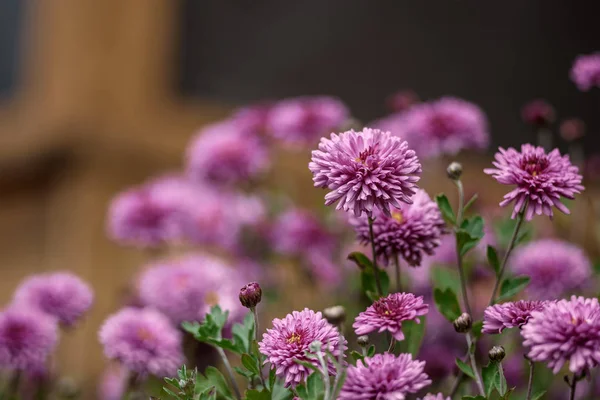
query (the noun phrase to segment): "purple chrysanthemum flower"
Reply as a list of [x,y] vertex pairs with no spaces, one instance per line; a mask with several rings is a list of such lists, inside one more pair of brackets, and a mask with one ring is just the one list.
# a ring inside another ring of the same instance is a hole
[[597,298],[589,299],[581,297],[572,296],[570,300],[562,300],[550,303],[541,311],[533,311],[531,320],[522,328],[521,333],[524,339],[523,345],[530,348],[527,356],[532,360],[546,362],[556,375],[565,363],[569,361],[569,370],[578,375],[600,363],[600,307]]
[[[318,361],[307,357],[307,353],[312,353],[309,348],[311,343],[318,341],[322,343],[323,351],[327,350],[337,357],[340,353],[340,335],[338,329],[326,321],[322,316],[321,312],[315,312],[306,308],[302,312],[295,311],[282,319],[273,319],[273,329],[268,329],[263,335],[263,339],[259,344],[260,352],[266,356],[268,361],[276,371],[277,375],[285,378],[285,385],[294,387],[306,379],[311,372],[309,369],[297,363],[296,360],[308,362],[318,367]],[[335,366],[329,360],[328,367],[331,374],[335,373]],[[347,341],[343,339],[342,347],[345,352]]]
[[[376,252],[386,265],[396,254],[402,257],[410,266],[419,266],[424,254],[433,255],[435,250],[440,244],[440,239],[445,230],[445,223],[437,205],[424,190],[419,189],[412,198],[412,204],[403,205],[399,208],[391,208],[391,216],[387,216],[376,210],[373,228]],[[357,234],[357,239],[364,244],[370,243],[370,233],[368,219],[365,215],[361,217],[351,217],[350,222]]]
[[349,131],[339,134],[331,134],[331,138],[322,138],[317,150],[312,151],[312,160],[309,164],[315,187],[327,188],[331,190],[325,197],[325,205],[331,205],[338,202],[337,209],[352,211],[358,218],[364,212],[370,216],[376,208],[390,216],[390,206],[400,208],[402,203],[409,203],[416,190],[416,183],[420,178],[421,166],[413,150],[409,149],[407,143],[387,132],[366,128],[359,132]]
[[516,249],[509,261],[511,269],[514,273],[530,276],[531,280],[526,290],[530,298],[545,300],[559,297],[565,293],[581,288],[592,275],[592,264],[583,249],[571,243],[555,239],[541,239]]
[[581,55],[576,58],[570,72],[570,77],[577,86],[580,91],[587,91],[595,86],[600,88],[600,52],[587,55]]
[[267,128],[273,137],[281,140],[285,143],[293,145],[300,145],[313,144],[322,136],[331,132],[340,130],[350,117],[349,110],[339,99],[323,96],[315,97],[302,97],[283,100],[277,103],[269,110]]
[[401,327],[402,321],[413,320],[419,323],[420,321],[418,317],[428,313],[428,305],[424,303],[422,296],[416,296],[410,293],[394,293],[378,300],[357,316],[353,325],[356,335],[364,335],[376,331],[380,332],[389,331],[396,340],[400,341],[405,339]]
[[431,380],[423,371],[425,362],[412,359],[411,354],[402,354],[398,356],[388,353],[384,353],[359,361],[356,366],[348,366],[346,379],[337,400],[370,400],[374,399],[389,400],[404,400],[407,393],[414,393],[431,384]]
[[187,150],[187,170],[189,175],[193,180],[217,185],[234,184],[250,180],[265,172],[270,163],[267,149],[262,141],[255,135],[249,134],[240,129],[233,121],[224,121],[204,128],[193,139]]
[[335,243],[333,237],[325,228],[317,217],[308,210],[295,208],[286,211],[278,217],[273,226],[271,235],[274,247],[279,252],[288,255],[296,255],[303,254],[308,251],[312,251],[317,250],[325,252],[332,252]]
[[521,300],[516,302],[509,302],[501,304],[497,304],[486,308],[484,313],[483,332],[489,334],[498,334],[507,328],[521,327],[527,323],[531,317],[532,311],[541,311],[545,307],[547,302],[543,301],[529,301]]
[[154,264],[145,270],[139,280],[138,289],[141,302],[160,311],[170,318],[174,323],[179,324],[184,321],[202,321],[210,308],[218,304],[222,310],[231,312],[227,321],[239,322],[247,312],[239,302],[239,289],[245,282],[242,276],[222,261],[212,256],[194,254],[172,260],[168,260]]
[[553,206],[565,214],[570,214],[569,210],[561,201],[561,196],[573,200],[575,194],[579,194],[585,188],[581,185],[582,177],[578,172],[578,168],[570,163],[569,155],[561,156],[559,150],[555,149],[546,154],[542,147],[536,147],[530,144],[523,144],[520,152],[512,148],[506,149],[500,148],[495,157],[494,168],[483,169],[485,173],[493,176],[500,184],[514,185],[518,187],[507,194],[499,206],[505,206],[514,201],[515,202],[512,218],[515,218],[522,208],[527,205],[525,216],[526,220],[531,220],[534,214],[553,216]]
[[91,307],[93,300],[93,292],[88,284],[75,275],[67,272],[54,273],[34,275],[22,282],[16,290],[12,301],[17,305],[33,308],[58,319],[59,322],[66,325],[72,325]]
[[120,366],[115,365],[106,369],[102,375],[98,389],[98,400],[122,400],[125,394],[126,394],[129,375],[126,369]]
[[429,393],[424,397],[417,400],[451,400],[451,398],[449,397],[445,397],[442,393],[434,394]]
[[547,126],[555,121],[555,111],[553,106],[543,99],[535,99],[524,105],[521,111],[523,121],[528,124],[534,126]]
[[99,339],[104,348],[104,354],[110,359],[117,360],[126,368],[141,375],[151,374],[158,376],[170,376],[175,374],[177,370],[184,362],[182,351],[182,339],[180,331],[172,326],[168,318],[156,310],[133,308],[129,307],[121,310],[107,318],[99,331]]
[[402,115],[399,131],[393,133],[402,135],[415,150],[419,157],[430,158],[445,154],[455,155],[462,150],[469,149],[482,150],[488,147],[490,139],[487,119],[484,113],[477,105],[458,98],[446,97],[437,100],[415,105]]
[[248,134],[252,134],[261,137],[267,132],[267,126],[269,119],[269,114],[272,107],[272,104],[268,102],[262,102],[264,103],[259,103],[237,109],[231,118],[231,122],[235,124],[239,130]]
[[58,342],[58,329],[55,319],[34,309],[16,306],[0,312],[0,367],[13,370],[28,371],[46,371],[46,359],[54,350]]

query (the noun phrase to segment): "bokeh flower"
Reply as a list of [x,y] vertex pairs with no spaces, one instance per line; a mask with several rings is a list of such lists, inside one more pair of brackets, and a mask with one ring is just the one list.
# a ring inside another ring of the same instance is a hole
[[[307,362],[319,367],[318,361],[313,358],[308,358],[307,354],[315,354],[310,348],[311,343],[318,341],[322,343],[323,349],[332,353],[336,358],[340,353],[340,335],[338,329],[326,321],[320,312],[315,312],[306,308],[302,311],[295,311],[282,319],[273,319],[273,328],[267,330],[259,344],[260,352],[266,356],[268,361],[276,371],[277,376],[285,378],[285,385],[294,387],[302,382],[312,371],[304,366],[297,363],[296,360]],[[328,360],[328,367],[331,374],[335,372],[334,365]],[[345,352],[347,341],[343,339],[342,347]]]
[[391,95],[387,98],[386,103],[388,107],[391,111],[399,113],[407,110],[416,104],[420,102],[419,96],[415,92],[411,90],[401,90]]
[[522,328],[521,333],[524,339],[523,345],[529,348],[527,355],[530,359],[540,362],[546,362],[556,375],[565,363],[569,362],[569,369],[572,373],[581,374],[600,363],[600,307],[597,298],[589,299],[581,297],[572,296],[570,300],[562,300],[550,303],[541,311],[533,311],[531,320]]
[[521,301],[503,303],[487,307],[484,313],[483,332],[489,334],[500,334],[504,329],[509,328],[521,327],[527,323],[531,317],[532,311],[541,311],[545,307],[547,302],[543,301],[533,301],[519,300]]
[[570,142],[581,138],[584,136],[586,128],[584,121],[578,118],[570,118],[565,120],[560,124],[559,131],[560,135],[565,141]]
[[14,306],[0,312],[0,367],[12,370],[17,370],[27,372],[34,371],[34,372],[46,370],[46,364],[48,357],[54,350],[58,342],[58,328],[55,319],[34,309],[24,307]]
[[429,393],[422,398],[417,399],[420,400],[451,400],[451,398],[449,397],[445,397],[442,393],[434,394]]
[[414,393],[431,384],[431,380],[423,371],[425,363],[417,360],[413,360],[411,354],[402,354],[398,356],[388,353],[375,355],[358,362],[356,366],[348,366],[347,375],[339,396],[338,400],[369,400],[373,399],[404,400],[407,393]]
[[524,105],[521,112],[523,121],[526,123],[535,127],[544,127],[553,123],[556,117],[554,107],[546,101],[542,99],[535,99]]
[[30,276],[17,287],[13,299],[14,304],[35,309],[58,319],[59,322],[66,325],[72,325],[90,309],[93,301],[93,292],[90,286],[85,282],[74,274],[66,272],[41,274]]
[[126,394],[129,375],[126,369],[118,365],[113,365],[105,370],[100,379],[97,396],[99,400],[122,400],[125,394]]
[[515,250],[509,261],[510,268],[516,274],[528,275],[531,279],[526,291],[530,298],[546,300],[557,298],[563,294],[580,288],[585,285],[592,273],[591,263],[583,250],[574,244],[556,239],[542,239],[527,244]]
[[594,87],[600,87],[600,52],[590,54],[577,56],[570,72],[570,79],[575,83],[579,90],[583,91],[587,91]]
[[269,111],[267,122],[267,129],[274,138],[281,140],[284,144],[297,145],[311,145],[316,143],[320,137],[342,128],[350,116],[349,110],[339,99],[325,96],[317,96],[315,97],[302,97],[286,99],[274,104]]
[[574,195],[580,193],[585,188],[581,185],[582,177],[578,172],[578,168],[570,163],[569,155],[561,156],[559,150],[555,149],[547,154],[542,147],[536,147],[529,144],[523,144],[520,152],[512,148],[506,149],[500,148],[495,157],[494,168],[483,169],[485,173],[493,176],[499,183],[507,185],[516,185],[516,188],[504,196],[504,200],[500,203],[500,207],[515,202],[512,217],[514,219],[526,204],[525,216],[526,220],[531,220],[534,214],[553,216],[553,206],[565,214],[571,213],[561,201],[561,197],[574,199]]
[[171,323],[167,317],[155,310],[147,308],[143,309],[127,307],[121,310],[107,318],[99,330],[99,339],[104,348],[104,355],[112,360],[117,360],[126,368],[140,375],[173,376],[184,361],[182,352],[182,335]]
[[286,255],[300,255],[307,252],[320,251],[328,253],[332,252],[335,246],[334,237],[311,211],[298,208],[292,208],[279,215],[277,219],[273,225],[271,237],[273,245],[276,251]]
[[325,197],[325,205],[331,205],[338,202],[336,208],[354,212],[355,216],[361,216],[363,212],[370,216],[376,208],[390,216],[390,206],[400,208],[402,203],[409,203],[416,190],[416,183],[420,178],[421,166],[413,150],[409,149],[407,143],[387,132],[366,128],[359,132],[349,131],[339,134],[331,134],[330,138],[321,138],[318,149],[313,151],[309,168],[313,174],[313,180],[316,187],[327,188],[331,190]]
[[[386,265],[396,255],[402,257],[410,266],[419,266],[424,255],[433,255],[436,248],[440,245],[441,237],[445,230],[445,223],[438,207],[424,190],[419,189],[412,198],[412,204],[406,204],[398,208],[391,208],[391,217],[379,211],[374,212],[375,218],[373,225],[373,229],[376,253]],[[350,222],[356,232],[358,240],[364,244],[370,243],[370,232],[368,219],[365,215],[360,217],[351,217]]]
[[404,334],[401,329],[403,321],[413,320],[419,323],[419,316],[426,315],[428,311],[428,305],[424,303],[422,296],[416,296],[410,293],[393,293],[376,301],[363,312],[358,315],[353,325],[356,335],[364,335],[376,331],[380,332],[389,331],[396,340],[400,341],[404,339]]

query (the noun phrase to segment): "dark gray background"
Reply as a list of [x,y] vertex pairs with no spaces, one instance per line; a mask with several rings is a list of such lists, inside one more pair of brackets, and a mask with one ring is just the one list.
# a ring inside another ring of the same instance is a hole
[[8,96],[13,92],[17,78],[19,39],[20,38],[22,18],[23,17],[21,0],[0,0],[0,98]]
[[361,120],[367,121],[385,114],[383,103],[385,97],[398,89],[412,88],[424,99],[450,94],[478,103],[490,118],[495,145],[515,145],[531,139],[530,132],[520,121],[520,109],[524,102],[537,97],[546,98],[557,107],[559,117],[580,116],[588,123],[587,152],[600,151],[600,88],[587,93],[578,92],[568,75],[573,59],[579,54],[600,50],[600,1],[535,0],[506,2],[442,0],[431,1],[317,0],[302,1],[261,0],[185,0],[182,16],[181,69],[178,84],[183,94],[211,98],[235,104],[265,99],[308,94],[332,94],[341,97]]

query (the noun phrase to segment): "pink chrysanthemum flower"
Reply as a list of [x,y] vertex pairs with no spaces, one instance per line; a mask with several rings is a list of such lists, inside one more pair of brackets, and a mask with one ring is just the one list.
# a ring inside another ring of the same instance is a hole
[[[322,343],[323,349],[332,353],[336,358],[340,353],[340,335],[338,329],[327,322],[322,316],[321,312],[315,312],[306,308],[302,311],[289,314],[283,319],[273,319],[273,328],[269,329],[263,334],[263,338],[259,345],[260,352],[266,356],[268,361],[276,371],[277,375],[285,378],[285,385],[294,387],[304,381],[312,371],[296,362],[298,360],[311,363],[319,367],[318,361],[312,358],[308,358],[306,354],[313,354],[309,347],[311,343],[318,341]],[[335,373],[335,366],[329,361],[328,367],[331,374]],[[347,341],[343,339],[342,347],[345,352]]]
[[587,91],[594,87],[600,87],[600,52],[587,55],[581,55],[576,58],[570,72],[570,77],[577,86],[580,91]]
[[384,353],[359,361],[356,366],[348,366],[347,375],[340,393],[338,400],[370,400],[374,399],[389,400],[404,400],[407,393],[414,393],[431,384],[431,380],[423,371],[425,362],[412,359],[411,354],[402,354],[398,356],[388,353]]
[[58,342],[58,329],[56,321],[51,317],[36,310],[17,306],[0,312],[0,368],[30,372],[45,371],[47,358],[54,350]]
[[521,333],[524,339],[523,345],[529,348],[528,357],[535,361],[546,362],[556,375],[565,363],[569,361],[569,369],[572,373],[580,374],[597,365],[600,361],[600,307],[597,298],[589,299],[581,297],[572,296],[570,300],[562,300],[550,303],[541,311],[533,311],[531,320],[522,328]]
[[424,303],[422,296],[415,296],[410,293],[394,293],[376,301],[363,312],[358,315],[353,325],[356,335],[364,335],[376,331],[380,332],[389,331],[396,340],[400,341],[405,339],[401,327],[402,321],[413,320],[419,323],[420,321],[418,317],[428,313],[428,305]]
[[104,348],[104,355],[110,359],[119,361],[124,367],[140,375],[173,376],[185,360],[182,353],[182,337],[180,331],[173,326],[166,316],[155,310],[151,309],[125,308],[106,319],[99,331],[99,339]]
[[419,157],[430,158],[446,154],[455,155],[462,150],[469,149],[482,150],[488,147],[490,139],[487,119],[484,113],[477,105],[458,98],[446,97],[437,100],[415,105],[402,115],[398,132],[393,132],[405,138],[411,147],[415,149]]
[[495,157],[494,168],[483,169],[485,173],[493,176],[499,183],[509,185],[516,185],[516,188],[504,196],[504,200],[499,204],[503,207],[515,201],[512,218],[515,218],[522,208],[526,205],[525,217],[528,221],[532,219],[534,214],[553,216],[553,206],[565,214],[570,214],[569,210],[561,201],[561,196],[573,200],[575,194],[579,194],[585,188],[581,185],[582,177],[578,172],[578,168],[570,163],[569,155],[561,156],[559,150],[555,149],[546,154],[542,147],[536,147],[529,144],[523,144],[520,152],[512,148],[506,149],[500,148]]
[[[410,266],[419,266],[424,254],[433,255],[435,250],[440,244],[440,239],[445,230],[445,223],[437,205],[424,190],[419,189],[412,198],[412,204],[403,205],[399,208],[391,208],[391,216],[387,216],[381,212],[376,211],[373,228],[376,252],[386,265],[396,254],[402,257]],[[370,233],[368,220],[366,216],[360,217],[351,217],[350,222],[357,234],[357,239],[364,244],[370,243]]]
[[93,292],[88,284],[75,275],[67,272],[61,272],[57,273],[53,273],[34,275],[22,282],[16,290],[13,299],[15,304],[33,308],[58,319],[59,322],[66,325],[73,325],[91,307],[93,300]]
[[285,143],[292,145],[302,145],[313,144],[322,136],[341,129],[350,116],[349,110],[339,99],[323,96],[315,97],[301,97],[282,100],[274,105],[269,111],[267,123],[267,128],[271,135]]
[[325,197],[325,205],[331,205],[338,202],[336,209],[351,211],[358,217],[364,212],[370,216],[376,208],[390,216],[390,206],[400,208],[402,203],[409,203],[416,190],[416,183],[420,178],[421,166],[413,150],[409,149],[407,143],[387,132],[366,128],[359,132],[349,131],[339,134],[331,134],[331,138],[322,138],[317,150],[312,151],[312,160],[309,164],[309,168],[313,174],[313,180],[316,187],[327,188],[331,190]]
[[327,252],[332,252],[335,244],[332,235],[325,228],[317,217],[308,210],[294,208],[286,211],[278,217],[273,226],[271,235],[274,247],[278,252],[288,255],[299,255],[309,251],[317,250]]
[[190,177],[195,181],[218,185],[231,185],[245,182],[255,178],[266,171],[270,163],[268,152],[263,142],[255,135],[249,134],[240,129],[233,121],[225,121],[203,128],[193,139],[187,150],[187,170]]
[[521,114],[524,121],[526,123],[533,126],[547,126],[555,121],[555,111],[552,105],[546,101],[542,99],[537,99],[531,101],[523,106]]
[[451,400],[451,398],[449,397],[445,397],[442,393],[434,394],[429,393],[422,398],[417,399],[420,400]]
[[507,328],[522,327],[528,322],[533,311],[542,311],[548,302],[542,301],[529,301],[521,300],[516,302],[509,302],[501,304],[497,304],[486,308],[484,313],[483,332],[489,334],[498,334]]
[[546,300],[560,297],[564,294],[583,287],[592,275],[592,265],[584,250],[574,244],[556,239],[541,239],[516,249],[509,261],[511,269],[515,274],[531,276],[531,281],[525,290],[530,298]]

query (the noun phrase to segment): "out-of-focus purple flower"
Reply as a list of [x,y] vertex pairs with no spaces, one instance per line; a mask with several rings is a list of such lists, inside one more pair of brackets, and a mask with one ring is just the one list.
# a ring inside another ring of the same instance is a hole
[[426,315],[428,311],[428,305],[424,303],[422,296],[415,296],[410,293],[393,293],[384,298],[378,300],[357,316],[353,325],[356,335],[364,335],[376,331],[380,332],[389,331],[395,339],[399,341],[404,340],[404,335],[402,331],[402,321],[413,320],[420,323],[419,316]]
[[409,203],[416,190],[416,184],[420,178],[421,166],[413,150],[409,149],[407,143],[387,132],[366,128],[359,132],[349,131],[339,134],[331,134],[331,138],[321,138],[318,150],[312,151],[312,157],[309,168],[313,174],[313,180],[316,187],[327,188],[331,190],[325,197],[325,205],[331,205],[338,202],[336,209],[351,211],[358,217],[364,212],[370,216],[376,208],[390,216],[390,206],[400,208],[402,203]]
[[278,217],[273,226],[272,233],[272,240],[275,250],[286,255],[299,255],[309,252],[315,251],[332,252],[335,244],[332,236],[321,223],[317,217],[308,210],[294,208],[286,211]]
[[469,149],[478,150],[486,149],[489,145],[490,137],[487,119],[484,113],[477,105],[458,98],[445,97],[438,100],[417,104],[404,113],[399,121],[398,128],[394,133],[402,136],[416,152],[419,157],[430,158],[442,155],[455,155],[461,151]]
[[268,102],[264,102],[244,107],[237,109],[231,118],[231,122],[235,124],[240,131],[249,134],[253,134],[262,137],[267,131],[267,125],[272,104]]
[[434,394],[428,393],[425,397],[417,399],[420,400],[451,400],[451,398],[449,397],[445,397],[442,393]]
[[531,317],[532,311],[541,311],[545,307],[547,302],[543,301],[529,301],[521,300],[516,302],[509,302],[501,304],[497,304],[486,308],[484,313],[483,332],[489,334],[498,334],[507,328],[521,327],[527,323]]
[[555,112],[554,107],[545,100],[541,99],[535,99],[524,105],[521,112],[523,121],[530,125],[538,127],[544,127],[552,124],[555,120]]
[[600,154],[596,153],[598,154],[593,154],[588,157],[585,161],[585,172],[586,176],[593,180],[600,180]]
[[333,259],[331,254],[320,251],[312,251],[307,254],[304,264],[311,274],[317,281],[317,283],[327,286],[335,286],[341,283],[343,278],[343,273],[342,269]]
[[550,303],[541,311],[533,311],[531,320],[522,328],[521,333],[524,339],[523,345],[529,348],[528,357],[535,361],[546,362],[556,375],[565,363],[569,361],[569,370],[578,375],[600,363],[600,307],[597,298],[589,299],[581,297],[572,296],[570,300],[562,300]]
[[295,145],[312,145],[322,136],[341,129],[350,116],[349,110],[339,99],[323,96],[315,97],[302,97],[286,99],[275,104],[270,110],[267,123],[268,129],[272,136],[286,144]]
[[528,221],[532,219],[534,214],[553,216],[553,206],[565,214],[570,214],[569,210],[561,201],[561,196],[573,200],[575,194],[579,194],[585,189],[581,184],[582,178],[576,166],[572,165],[568,155],[561,156],[559,150],[555,149],[546,154],[542,147],[536,147],[529,144],[523,144],[520,152],[512,148],[506,149],[500,148],[495,157],[494,168],[483,169],[485,173],[493,176],[499,183],[507,185],[516,185],[516,188],[504,196],[504,200],[500,203],[500,207],[515,202],[512,218],[516,218],[521,209],[526,205],[525,217]]
[[232,185],[246,182],[255,178],[266,171],[270,163],[267,149],[261,139],[256,136],[242,131],[231,121],[225,121],[204,127],[193,139],[187,150],[187,171],[192,180],[220,186],[225,185]]
[[411,354],[402,354],[398,356],[388,353],[384,353],[359,361],[356,366],[349,366],[347,370],[347,376],[338,398],[340,400],[369,400],[373,399],[404,400],[407,393],[414,393],[431,384],[431,380],[423,371],[425,363],[417,360],[413,360]]
[[575,60],[570,73],[570,77],[577,86],[580,91],[587,91],[595,86],[600,88],[600,52],[587,55],[579,55]]
[[579,139],[583,137],[585,133],[586,127],[585,123],[581,119],[577,118],[571,118],[563,121],[560,126],[559,131],[561,136],[565,141],[570,142]]
[[58,342],[58,328],[55,319],[34,309],[16,306],[8,308],[0,313],[0,367],[12,370],[26,371],[44,371],[46,367],[46,361],[48,357],[54,350]]
[[35,275],[29,277],[19,285],[15,292],[13,299],[14,304],[21,306],[33,308],[58,319],[60,323],[67,325],[72,325],[91,307],[93,300],[93,292],[88,284],[75,275],[67,272],[52,273]]
[[[376,252],[386,265],[396,255],[401,256],[410,266],[419,266],[424,254],[433,255],[435,250],[440,244],[440,239],[445,230],[445,223],[437,205],[424,190],[419,189],[412,198],[412,204],[403,205],[399,208],[391,208],[391,217],[379,211],[374,211],[375,219],[373,223],[373,229]],[[351,217],[350,221],[357,235],[357,239],[364,244],[370,243],[370,232],[368,219],[365,215],[360,217]]]
[[[310,348],[310,344],[316,341],[321,342],[323,351],[330,351],[336,358],[340,353],[340,335],[338,329],[326,321],[320,312],[315,312],[306,308],[302,312],[294,311],[283,319],[273,319],[273,328],[269,329],[263,334],[263,338],[259,345],[260,352],[266,356],[271,368],[275,368],[277,376],[285,378],[285,385],[294,387],[304,381],[312,371],[304,366],[297,363],[296,360],[308,362],[319,367],[318,361],[313,358],[308,358],[307,354],[315,354]],[[329,359],[328,368],[330,373],[335,373],[335,368]],[[347,342],[344,338],[342,345],[345,352]]]
[[104,355],[112,360],[117,360],[126,368],[140,375],[173,376],[185,360],[182,353],[182,339],[180,331],[173,327],[167,317],[155,310],[147,308],[143,309],[127,307],[120,310],[107,318],[99,330],[99,339],[104,348]]
[[150,306],[160,311],[170,318],[176,325],[184,321],[202,321],[210,308],[218,304],[222,310],[231,312],[228,321],[237,322],[242,319],[247,310],[239,302],[239,288],[244,284],[245,280],[241,274],[219,259],[211,256],[199,254],[193,254],[177,259],[163,261],[149,266],[140,277],[138,286],[140,298],[145,305]]
[[106,369],[102,375],[98,389],[98,396],[99,400],[121,400],[124,396],[127,389],[128,378],[128,374],[127,370],[120,366],[115,365]]
[[511,269],[515,274],[522,274],[532,277],[526,291],[530,298],[539,299],[553,299],[559,297],[563,294],[581,288],[585,284],[592,274],[592,267],[590,261],[581,248],[571,243],[555,239],[541,239],[516,249],[509,261]]
[[403,112],[407,110],[416,104],[420,102],[419,96],[415,92],[411,90],[403,90],[398,92],[397,92],[388,97],[386,103],[389,109],[394,112]]

